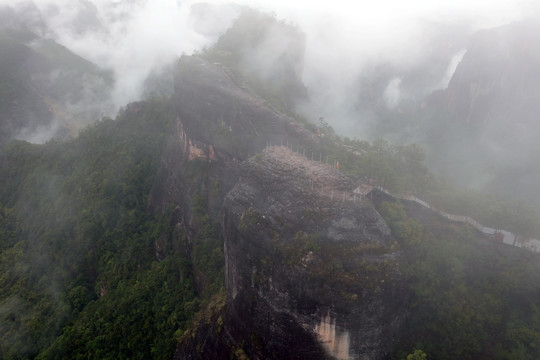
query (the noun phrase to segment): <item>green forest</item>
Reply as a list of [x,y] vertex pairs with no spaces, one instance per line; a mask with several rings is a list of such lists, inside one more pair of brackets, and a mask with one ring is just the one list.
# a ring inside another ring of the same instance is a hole
[[[191,206],[197,231],[191,242],[173,224],[173,209],[157,214],[148,207],[149,195],[167,146],[174,135],[175,110],[170,101],[158,98],[131,104],[121,111],[116,120],[104,119],[83,131],[77,138],[64,141],[53,140],[41,146],[14,140],[4,148],[0,157],[0,176],[4,179],[0,197],[0,359],[170,359],[180,338],[191,326],[197,313],[209,303],[223,296],[223,251],[217,225],[207,212],[205,194],[194,194]],[[480,237],[473,228],[450,223],[435,215],[416,212],[398,202],[384,202],[377,207],[390,225],[406,256],[402,268],[410,288],[407,327],[392,356],[400,360],[419,348],[432,359],[537,359],[540,353],[540,309],[536,301],[540,295],[540,265],[537,254],[496,244]],[[324,153],[329,162],[339,158],[345,172],[357,179],[373,178],[392,191],[414,193],[457,213],[465,213],[487,223],[500,223],[508,229],[524,234],[538,234],[538,213],[522,203],[509,203],[475,192],[456,191],[436,178],[425,165],[423,149],[416,145],[394,146],[383,140],[370,142],[338,138],[330,127],[324,126],[326,134],[318,147],[309,150]],[[204,177],[204,168],[194,163],[184,169],[194,177]],[[203,289],[197,289],[196,276],[205,280]],[[161,244],[160,253],[156,253],[156,242]],[[360,157],[350,148],[363,152]]]
[[[222,251],[218,243],[214,225],[210,222],[194,247],[192,256],[180,246],[164,248],[158,261],[153,244],[161,237],[178,244],[185,242],[184,234],[173,231],[170,214],[154,214],[148,208],[148,197],[166,145],[174,132],[173,109],[168,101],[155,100],[130,104],[115,120],[105,119],[82,132],[78,138],[64,142],[53,140],[41,146],[15,140],[5,148],[0,158],[0,175],[3,180],[0,194],[0,359],[87,359],[170,359],[178,340],[202,302],[195,289],[192,262],[196,262],[201,271],[211,270],[219,288],[221,283]],[[209,223],[204,204],[199,204],[197,216]],[[207,257],[208,252],[217,251],[218,259]]]

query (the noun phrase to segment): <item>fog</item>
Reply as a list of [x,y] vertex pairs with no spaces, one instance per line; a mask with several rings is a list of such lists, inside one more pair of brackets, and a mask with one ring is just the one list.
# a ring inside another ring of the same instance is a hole
[[[46,26],[44,36],[51,37],[77,54],[107,69],[114,71],[116,81],[112,99],[117,107],[139,99],[143,91],[144,82],[152,72],[170,63],[183,53],[190,54],[215,40],[218,33],[212,29],[201,30],[190,18],[190,6],[173,1],[110,1],[104,0],[68,2],[42,0],[36,2],[41,11]],[[221,30],[231,24],[233,14],[229,20],[218,26]]]
[[[281,19],[288,19],[306,33],[307,42],[303,77],[312,101],[301,109],[306,116],[313,119],[324,117],[339,133],[361,137],[370,137],[365,126],[372,120],[370,112],[358,106],[358,97],[362,92],[369,93],[372,89],[362,89],[362,82],[358,78],[374,76],[381,64],[392,69],[384,74],[385,87],[377,95],[376,101],[381,101],[391,108],[396,107],[401,101],[418,100],[434,90],[445,88],[464,53],[470,35],[476,31],[505,24],[538,14],[538,6],[531,1],[456,1],[448,2],[384,0],[367,4],[342,1],[293,2],[281,1],[252,1],[240,2],[273,12]],[[418,76],[411,80],[403,79],[414,73]]]
[[[324,116],[340,133],[348,133],[352,130],[358,131],[360,137],[362,129],[356,102],[360,76],[379,64],[386,64],[393,67],[393,73],[387,73],[386,86],[381,95],[389,107],[396,107],[402,100],[424,96],[432,90],[445,87],[464,50],[468,35],[476,30],[500,25],[536,14],[538,10],[532,1],[456,1],[448,2],[414,1],[404,2],[387,0],[363,4],[346,1],[316,1],[304,2],[241,0],[234,3],[251,6],[275,14],[277,18],[296,24],[306,35],[307,42],[303,78],[313,101],[302,109],[310,117]],[[147,77],[183,54],[190,54],[212,44],[241,11],[240,6],[230,6],[230,2],[213,0],[204,2],[216,6],[202,10],[192,6],[199,1],[89,0],[72,1],[48,0],[34,0],[41,13],[41,20],[30,18],[35,30],[46,37],[54,39],[77,54],[113,72],[116,80],[112,99],[117,108],[141,97]],[[433,73],[420,84],[411,85],[401,77],[419,68],[431,68]],[[29,10],[29,1],[1,0],[0,4],[10,5],[21,12]]]

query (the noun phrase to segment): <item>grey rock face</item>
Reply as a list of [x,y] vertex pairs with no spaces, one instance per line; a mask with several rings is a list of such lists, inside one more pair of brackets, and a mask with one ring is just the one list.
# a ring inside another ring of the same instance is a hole
[[[178,133],[156,181],[151,203],[156,209],[164,209],[173,204],[179,208],[178,220],[189,238],[198,229],[190,221],[190,199],[194,193],[206,195],[210,217],[220,219],[226,264],[226,301],[223,306],[209,310],[207,321],[202,321],[179,345],[175,359],[235,358],[266,359],[380,359],[388,357],[405,316],[401,310],[406,297],[405,285],[399,270],[400,253],[396,251],[387,225],[371,205],[347,197],[355,186],[351,180],[328,165],[310,160],[281,146],[265,148],[265,144],[293,143],[316,144],[319,138],[269,107],[234,81],[221,66],[199,58],[183,58],[177,73],[175,94],[178,119]],[[204,170],[192,173],[193,167],[200,167]]]
[[[400,256],[391,246],[394,241],[385,222],[369,204],[334,200],[308,189],[307,182],[299,173],[294,177],[281,176],[280,167],[268,152],[256,160],[252,159],[242,165],[245,175],[226,197],[222,224],[226,253],[226,279],[229,310],[235,322],[249,328],[248,323],[259,324],[268,321],[269,314],[251,313],[247,319],[242,310],[252,301],[263,304],[272,314],[271,318],[287,322],[275,324],[280,328],[289,326],[297,332],[292,336],[308,336],[325,349],[323,354],[339,359],[380,359],[388,356],[404,317],[400,310],[405,293],[397,262]],[[303,355],[304,351],[312,355],[313,347],[306,345],[306,349],[297,347],[289,350],[301,358],[311,358]],[[270,341],[276,336],[270,328],[258,328],[259,336]],[[244,349],[249,356],[254,350],[248,344]],[[262,353],[260,358],[272,358],[268,354]]]

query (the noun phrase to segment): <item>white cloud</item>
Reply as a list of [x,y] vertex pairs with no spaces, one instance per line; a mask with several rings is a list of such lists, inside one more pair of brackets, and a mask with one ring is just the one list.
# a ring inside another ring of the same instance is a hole
[[50,29],[54,29],[53,37],[76,53],[98,64],[115,72],[117,81],[114,94],[114,102],[119,105],[138,99],[142,89],[143,82],[153,69],[167,64],[183,53],[190,53],[209,43],[209,39],[196,32],[190,24],[190,8],[171,0],[136,2],[101,0],[94,0],[95,8],[95,15],[99,22],[97,27],[82,32],[74,21],[86,15],[82,11],[88,11],[81,2],[70,2],[60,7],[55,7],[56,1],[44,0],[39,3]]
[[[218,21],[207,20],[204,34],[198,31],[190,10],[195,1],[159,0],[88,0],[72,1],[50,0],[37,0],[33,2],[39,7],[49,30],[46,36],[51,37],[77,54],[103,67],[114,71],[116,80],[113,102],[118,106],[136,100],[140,97],[145,79],[154,70],[168,64],[182,54],[190,54],[210,44],[229,26],[236,15],[234,11],[212,14]],[[23,0],[0,0],[0,4],[17,6],[29,1]]]

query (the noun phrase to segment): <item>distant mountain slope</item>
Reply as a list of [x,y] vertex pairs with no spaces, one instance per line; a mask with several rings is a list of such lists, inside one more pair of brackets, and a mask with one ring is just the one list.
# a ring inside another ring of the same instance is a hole
[[[505,134],[500,130],[511,130],[515,133],[519,125],[525,125],[538,127],[540,103],[540,44],[537,38],[540,28],[540,22],[526,21],[479,32],[473,38],[463,59],[457,68],[445,92],[448,109],[454,121],[472,125],[490,133],[507,139],[509,134]],[[497,126],[502,128],[492,129]]]
[[540,157],[540,144],[537,139],[540,132],[540,44],[537,40],[540,24],[531,20],[480,32],[471,40],[466,53],[454,74],[447,89],[436,94],[426,101],[419,117],[425,120],[424,126],[429,129],[425,140],[433,150],[431,154],[434,166],[463,185],[487,185],[492,191],[511,197],[522,197],[540,207],[540,198],[534,195],[540,175],[538,164]]
[[540,23],[531,20],[511,24],[478,32],[471,37],[465,53],[450,80],[447,88],[435,91],[421,101],[388,111],[378,118],[373,127],[375,133],[379,136],[403,143],[415,142],[425,146],[428,164],[440,175],[461,187],[482,188],[488,190],[495,196],[509,199],[522,198],[540,208],[540,197],[535,195],[540,175],[540,170],[537,165],[540,160],[540,143],[537,138],[540,131],[540,44],[536,39],[540,29]]
[[81,128],[98,119],[102,112],[108,112],[110,104],[108,99],[112,82],[111,75],[52,40],[45,39],[32,32],[10,7],[2,7],[0,11],[0,19],[6,20],[0,28],[0,110],[0,145],[13,138],[25,139],[34,142],[42,142],[54,136],[66,136],[76,134]]

